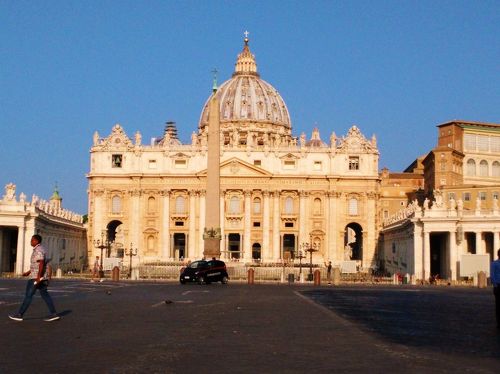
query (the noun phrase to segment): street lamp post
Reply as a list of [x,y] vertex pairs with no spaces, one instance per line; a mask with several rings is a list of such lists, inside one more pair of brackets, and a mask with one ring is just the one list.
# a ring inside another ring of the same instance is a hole
[[313,280],[312,265],[312,253],[318,251],[318,245],[315,243],[305,242],[300,245],[301,249],[305,251],[305,252],[309,252],[310,256],[310,269],[308,277],[308,280],[311,281]]
[[129,265],[129,273],[128,278],[130,279],[132,275],[132,257],[137,255],[137,248],[134,249],[132,243],[130,243],[130,247],[128,249],[126,248],[125,247],[124,252],[125,256],[129,256],[130,260]]
[[301,262],[304,257],[305,259],[304,253],[303,255],[303,250],[301,249],[299,249],[298,254],[296,257],[299,259],[299,277],[301,276],[302,272],[302,266]]
[[103,263],[103,251],[104,249],[108,249],[110,247],[110,243],[107,237],[105,238],[107,231],[102,229],[101,234],[101,239],[94,240],[93,243],[95,247],[96,248],[100,249],[100,259],[99,274],[99,278],[104,278]]

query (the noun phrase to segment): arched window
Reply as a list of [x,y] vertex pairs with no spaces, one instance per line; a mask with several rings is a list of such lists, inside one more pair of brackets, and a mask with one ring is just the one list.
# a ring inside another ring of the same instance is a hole
[[488,162],[486,160],[482,160],[480,163],[479,168],[479,175],[484,177],[487,176],[488,176]]
[[492,176],[495,177],[500,177],[500,163],[498,161],[494,161],[492,165]]
[[316,215],[321,215],[322,212],[321,199],[317,198],[314,199],[313,210],[313,214]]
[[256,214],[260,214],[261,212],[261,199],[257,197],[253,201],[253,213]]
[[232,214],[239,214],[240,212],[240,201],[239,197],[235,196],[232,196],[230,200],[230,209],[229,213]]
[[175,210],[177,214],[184,214],[185,212],[185,198],[182,196],[178,196],[176,199],[176,204],[175,206],[176,210]]
[[154,237],[155,236],[151,235],[149,237],[148,235],[147,241],[147,245],[148,251],[153,251],[154,249],[154,241],[155,243]]
[[292,197],[287,197],[285,201],[285,214],[293,214],[293,201]]
[[349,215],[354,216],[354,215],[358,215],[358,203],[357,199],[353,198],[352,197],[349,201],[348,210]]
[[121,200],[120,196],[116,195],[112,197],[112,213],[115,214],[121,213]]
[[148,202],[148,213],[154,213],[156,210],[156,202],[154,197],[149,197]]
[[475,176],[476,174],[476,164],[474,160],[473,159],[469,159],[467,162],[467,166],[466,173],[467,176]]

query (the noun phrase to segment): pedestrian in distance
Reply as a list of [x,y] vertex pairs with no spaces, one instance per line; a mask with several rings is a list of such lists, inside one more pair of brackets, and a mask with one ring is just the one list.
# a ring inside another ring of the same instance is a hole
[[495,298],[496,319],[497,325],[497,329],[500,329],[500,249],[498,249],[497,254],[497,259],[491,263],[490,276],[491,282],[493,286],[493,290]]
[[329,261],[327,265],[325,262],[325,264],[327,267],[327,278],[328,284],[331,284],[332,265],[331,261]]
[[100,269],[99,256],[96,256],[96,258],[93,266],[92,275],[92,280],[90,281],[94,282],[94,279],[98,277],[99,271]]
[[50,315],[43,320],[48,322],[58,320],[60,319],[54,306],[52,299],[47,290],[50,276],[50,272],[47,257],[48,253],[46,249],[41,245],[42,241],[42,237],[37,234],[32,236],[31,243],[33,250],[30,261],[30,270],[23,273],[23,276],[28,276],[30,277],[27,283],[24,300],[18,312],[14,314],[9,315],[9,318],[16,321],[23,321],[23,317],[30,305],[37,290],[39,290],[41,297],[45,302],[49,310]]

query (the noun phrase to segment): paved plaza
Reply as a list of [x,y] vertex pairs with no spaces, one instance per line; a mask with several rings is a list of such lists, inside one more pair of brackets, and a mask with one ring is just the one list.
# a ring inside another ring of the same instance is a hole
[[56,322],[43,322],[47,307],[38,295],[21,323],[6,318],[19,307],[25,284],[25,280],[0,280],[0,342],[1,346],[0,373],[180,373],[188,372],[215,373],[330,373],[334,372],[397,373],[439,373],[454,372],[497,373],[500,366],[500,334],[495,327],[492,289],[395,286],[362,286],[323,287],[278,285],[213,284],[205,286],[170,283],[113,282],[93,283],[81,280],[54,280],[50,290],[62,319]]

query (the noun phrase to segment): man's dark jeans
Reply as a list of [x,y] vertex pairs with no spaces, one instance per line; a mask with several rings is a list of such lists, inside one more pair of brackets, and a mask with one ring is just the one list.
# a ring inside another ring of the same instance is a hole
[[22,317],[30,305],[33,297],[38,289],[42,298],[45,302],[51,314],[55,314],[56,312],[53,302],[47,290],[48,285],[48,281],[43,281],[36,285],[34,283],[36,279],[29,279],[27,283],[25,297],[22,305],[19,310],[19,313]]
[[500,329],[500,286],[495,286],[494,289],[496,312],[497,327],[499,327]]

